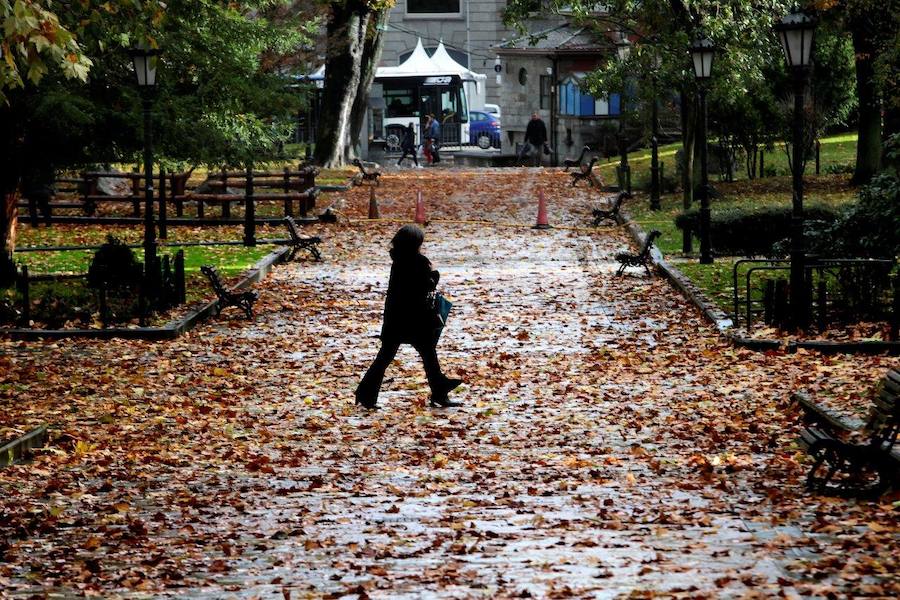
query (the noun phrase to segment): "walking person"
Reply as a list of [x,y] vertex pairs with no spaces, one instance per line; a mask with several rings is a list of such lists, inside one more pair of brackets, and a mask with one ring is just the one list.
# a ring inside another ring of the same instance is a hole
[[431,126],[434,119],[431,114],[426,115],[425,122],[422,127],[422,132],[424,141],[423,146],[423,154],[425,158],[426,164],[431,164],[433,159],[432,150],[433,141],[430,135]]
[[420,250],[424,240],[424,231],[415,225],[405,225],[392,237],[390,254],[393,260],[385,303],[380,350],[356,389],[356,403],[368,408],[375,408],[386,369],[393,360],[401,344],[411,344],[421,356],[431,392],[430,402],[432,406],[450,407],[461,405],[448,399],[448,394],[463,382],[459,379],[449,378],[441,372],[436,351],[436,346],[441,324],[429,301],[429,295],[437,286],[439,274]]
[[430,149],[432,157],[432,164],[440,163],[441,159],[440,160],[439,150],[441,138],[441,124],[433,115],[429,115],[430,121],[428,131],[428,135],[430,142]]
[[403,153],[397,163],[398,168],[402,163],[408,154],[412,159],[416,167],[419,168],[419,164],[416,156],[417,146],[415,142],[415,136],[414,123],[410,122],[404,130],[403,137],[400,144],[401,149]]
[[532,152],[536,151],[538,158],[538,166],[540,163],[542,151],[549,154],[549,149],[546,148],[548,139],[546,127],[544,123],[541,119],[537,111],[532,113],[531,118],[526,128],[524,143],[518,157],[518,163],[523,164],[526,157],[530,157]]

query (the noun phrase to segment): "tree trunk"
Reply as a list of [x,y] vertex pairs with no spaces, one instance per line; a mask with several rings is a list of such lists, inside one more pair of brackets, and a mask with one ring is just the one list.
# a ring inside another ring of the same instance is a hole
[[387,21],[387,9],[372,10],[366,1],[349,0],[344,2],[331,2],[331,13],[327,27],[327,52],[323,98],[319,126],[319,135],[315,151],[316,162],[327,167],[338,167],[355,157],[368,100],[368,96],[382,48],[383,38],[379,27]]
[[363,48],[360,69],[360,77],[351,111],[351,143],[346,146],[344,156],[347,163],[358,156],[359,152],[361,135],[368,135],[368,132],[361,132],[368,107],[368,99],[370,90],[375,77],[376,70],[381,58],[384,40],[382,31],[387,22],[389,13],[386,9],[372,14]]
[[324,86],[318,138],[315,150],[315,159],[317,163],[326,167],[339,167],[344,165],[345,149],[351,141],[351,115],[359,87],[361,74],[361,64],[370,14],[364,2],[347,2],[343,3],[331,3],[332,12],[326,28],[327,34],[327,51]]
[[13,258],[16,237],[18,189],[21,176],[21,154],[20,133],[15,125],[20,121],[16,118],[12,107],[17,101],[11,92],[8,105],[0,107],[0,146],[5,163],[0,170],[0,192],[4,201],[0,209],[0,288],[7,287],[14,281],[15,269]]
[[692,206],[694,193],[694,158],[696,142],[696,115],[694,95],[690,89],[686,88],[682,90],[680,102],[681,108],[682,143],[683,157],[682,183],[683,189],[683,207],[686,211]]
[[875,46],[869,32],[861,27],[855,27],[852,32],[852,37],[855,55],[858,106],[858,135],[856,165],[851,182],[858,185],[867,183],[881,167],[882,141],[881,103],[875,78]]

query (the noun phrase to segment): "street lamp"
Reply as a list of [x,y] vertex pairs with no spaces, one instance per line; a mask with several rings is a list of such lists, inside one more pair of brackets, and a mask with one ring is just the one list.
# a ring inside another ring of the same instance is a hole
[[716,50],[711,40],[704,38],[695,41],[690,48],[695,75],[697,80],[700,104],[700,115],[698,137],[700,145],[701,181],[698,191],[700,196],[700,264],[711,264],[713,260],[710,245],[710,215],[708,169],[707,154],[707,111],[706,100],[707,84],[710,78]]
[[808,324],[809,291],[805,273],[805,257],[803,198],[803,175],[805,146],[803,132],[803,116],[804,90],[809,72],[816,22],[811,16],[797,10],[782,18],[774,27],[779,36],[793,81],[794,91],[794,107],[792,141],[792,208],[790,262],[791,316],[793,325],[802,329]]
[[652,72],[651,76],[652,84],[652,91],[651,122],[652,131],[651,142],[651,182],[650,205],[651,210],[660,210],[661,206],[660,202],[661,188],[658,149],[659,127],[657,88],[658,79],[657,74],[661,67],[662,62],[659,53],[654,53],[652,61]]
[[[627,145],[624,131],[625,97],[626,92],[624,82],[624,74],[623,76],[623,85],[619,101],[619,124],[617,137],[620,153],[620,164],[619,168],[620,174],[619,180],[620,184],[620,190],[624,188],[629,197],[631,196],[631,182],[630,167],[628,162]],[[616,44],[616,51],[619,61],[623,63],[629,59],[631,48],[631,44],[624,32],[619,32],[619,38]]]
[[155,229],[153,211],[154,190],[153,185],[153,161],[151,108],[156,87],[157,69],[160,50],[138,47],[130,50],[136,81],[142,97],[144,124],[144,165],[145,187],[144,252],[144,269],[146,290],[145,295],[155,296],[157,289],[155,285],[158,276]]

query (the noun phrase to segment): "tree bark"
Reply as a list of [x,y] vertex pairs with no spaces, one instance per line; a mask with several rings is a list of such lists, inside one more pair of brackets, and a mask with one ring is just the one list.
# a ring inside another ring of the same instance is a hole
[[331,2],[331,13],[327,26],[327,52],[323,98],[315,156],[316,162],[326,167],[340,167],[354,157],[367,105],[369,89],[374,78],[375,67],[380,56],[382,41],[381,33],[377,27],[386,17],[386,10],[372,10],[365,1]]
[[682,145],[683,155],[682,185],[683,189],[683,207],[686,211],[692,206],[694,195],[694,160],[696,141],[696,118],[695,101],[693,91],[686,87],[682,90],[680,101],[681,105]]
[[351,109],[351,143],[345,148],[344,157],[347,162],[358,157],[359,153],[361,135],[368,135],[368,132],[362,132],[368,105],[368,98],[378,65],[381,59],[384,40],[382,31],[388,20],[389,11],[383,10],[373,14],[369,21],[369,30],[366,36],[361,59],[359,83],[357,87],[356,96]]
[[862,26],[853,27],[852,35],[855,57],[858,104],[858,135],[856,164],[852,180],[855,185],[865,184],[880,170],[882,154],[882,130],[881,103],[875,78],[875,45],[870,33]]
[[17,221],[17,204],[19,183],[21,179],[21,133],[16,125],[20,121],[16,117],[13,107],[16,103],[15,94],[9,93],[9,104],[0,107],[0,148],[2,148],[5,163],[0,170],[0,192],[4,201],[0,209],[0,288],[7,287],[12,283],[15,277],[15,268],[13,260],[13,252],[15,248]]

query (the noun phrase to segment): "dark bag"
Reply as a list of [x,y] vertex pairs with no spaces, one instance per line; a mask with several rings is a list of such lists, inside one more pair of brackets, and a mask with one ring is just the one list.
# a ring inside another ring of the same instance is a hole
[[431,311],[434,318],[434,324],[436,332],[436,339],[439,338],[442,331],[446,324],[450,312],[452,308],[452,303],[448,300],[439,292],[434,292],[429,297]]
[[549,156],[551,153],[551,151],[548,143],[544,143],[543,146],[543,150],[544,154]]

